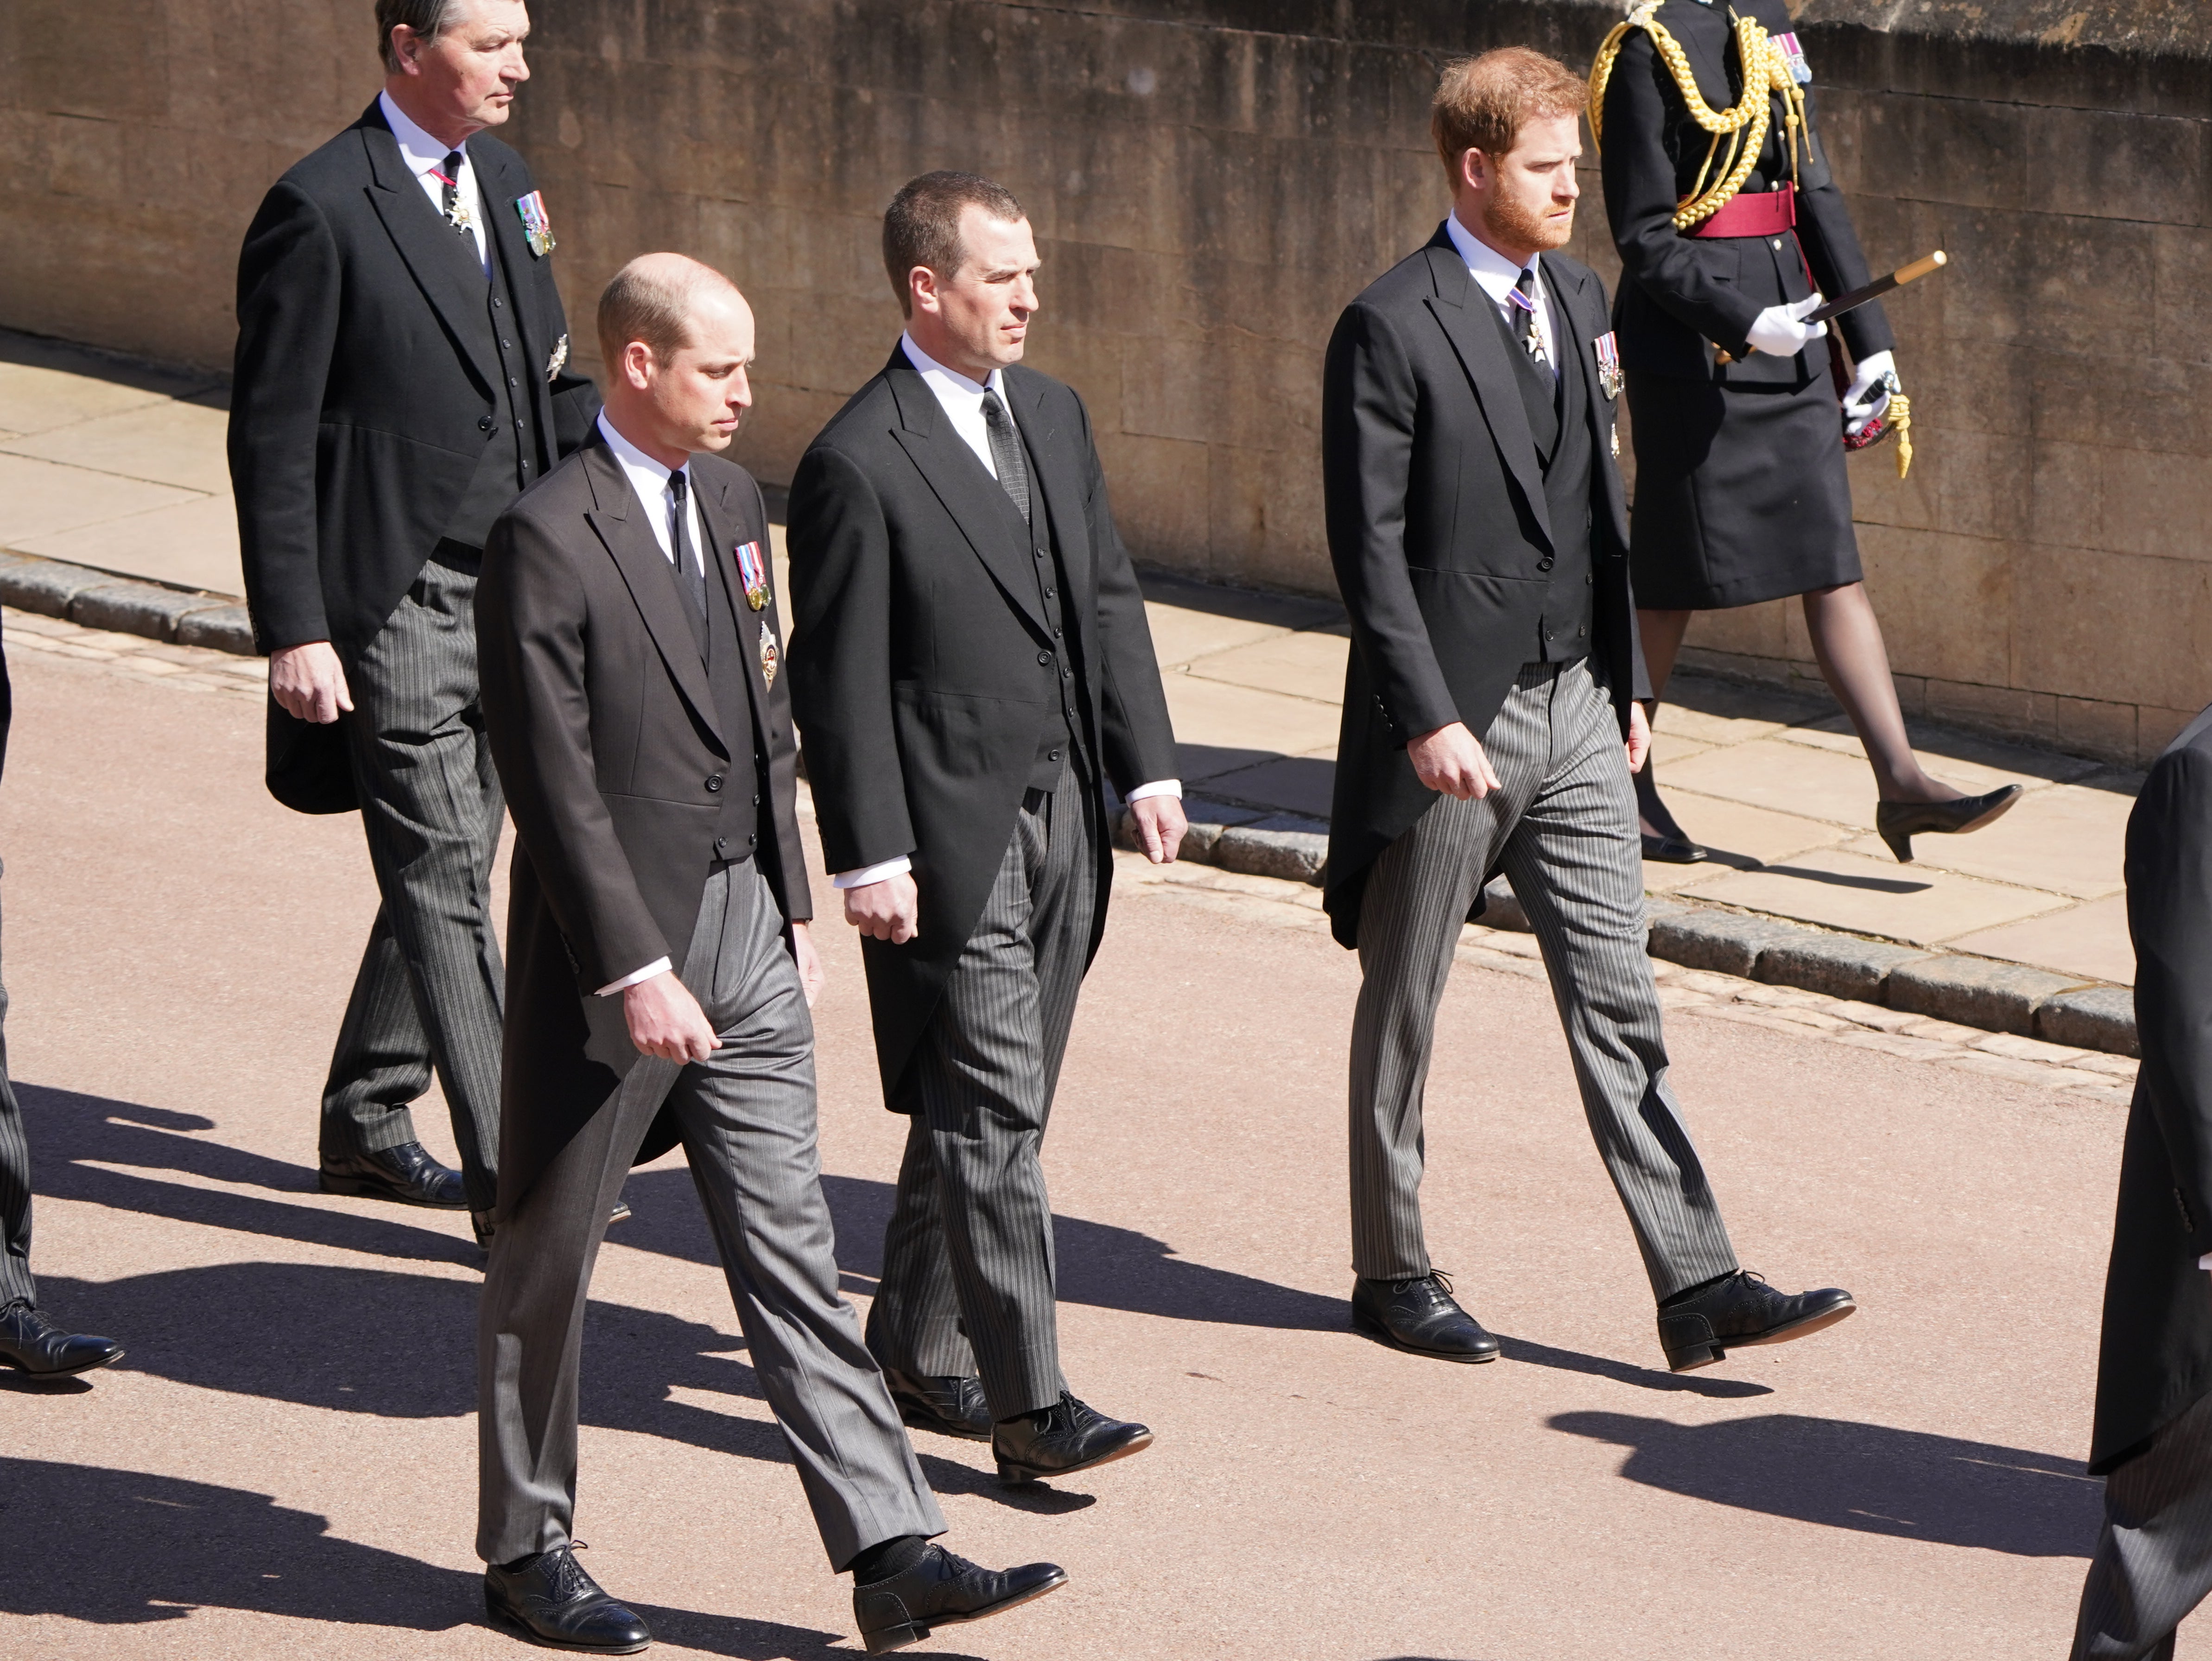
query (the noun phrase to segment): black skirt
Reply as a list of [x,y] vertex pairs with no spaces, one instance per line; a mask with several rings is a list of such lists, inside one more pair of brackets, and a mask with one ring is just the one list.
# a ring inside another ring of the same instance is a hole
[[1724,385],[1631,373],[1626,386],[1637,469],[1632,520],[1632,567],[1637,605],[1652,610],[1730,608],[1859,581],[1863,575],[1854,531],[1838,399],[1828,375],[1818,374],[1801,387]]

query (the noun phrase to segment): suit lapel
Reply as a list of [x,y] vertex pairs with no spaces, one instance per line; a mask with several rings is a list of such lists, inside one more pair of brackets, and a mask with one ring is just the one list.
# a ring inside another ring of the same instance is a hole
[[1012,532],[1020,521],[1003,489],[945,420],[935,396],[901,351],[885,373],[902,419],[895,435],[1010,601],[1042,633],[1049,632],[1042,612],[1030,553]]
[[422,292],[486,387],[498,385],[498,365],[485,356],[489,342],[478,343],[478,331],[465,325],[480,318],[487,305],[487,289],[471,240],[467,241],[441,221],[404,163],[396,140],[377,111],[360,128],[373,174],[370,202]]
[[1471,383],[1506,469],[1520,487],[1548,548],[1555,546],[1534,447],[1516,376],[1516,369],[1507,355],[1504,339],[1490,319],[1470,310],[1474,303],[1487,303],[1446,234],[1442,229],[1426,250],[1437,292],[1425,301],[1443,329]]
[[1073,445],[1055,430],[1044,407],[1048,382],[1016,368],[1005,376],[1016,406],[1017,421],[1027,440],[1036,482],[1048,516],[1071,602],[1062,612],[1073,614],[1073,596],[1091,593],[1092,558],[1083,508],[1084,489]]
[[723,742],[725,755],[732,753],[720,729],[707,671],[697,648],[697,640],[671,575],[670,564],[645,520],[635,493],[606,444],[595,441],[585,448],[585,464],[597,506],[586,516],[618,568],[664,663],[696,715]]
[[[768,626],[766,611],[754,612],[736,578],[734,549],[740,542],[759,538],[763,568],[773,570],[764,527],[741,526],[744,504],[732,502],[732,480],[720,477],[711,489],[699,492],[711,581],[718,577],[737,627],[735,646],[748,682],[757,755],[772,755],[768,723],[769,690],[762,665],[759,643],[761,630]],[[695,480],[701,471],[694,466]]]

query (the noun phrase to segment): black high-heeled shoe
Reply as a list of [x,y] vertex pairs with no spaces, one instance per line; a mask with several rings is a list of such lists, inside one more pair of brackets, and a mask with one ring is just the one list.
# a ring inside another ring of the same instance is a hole
[[2010,809],[2023,794],[2023,786],[2011,783],[1982,795],[1932,803],[1881,802],[1877,807],[1876,830],[1900,863],[1914,862],[1911,837],[1925,833],[1961,834],[1984,828]]

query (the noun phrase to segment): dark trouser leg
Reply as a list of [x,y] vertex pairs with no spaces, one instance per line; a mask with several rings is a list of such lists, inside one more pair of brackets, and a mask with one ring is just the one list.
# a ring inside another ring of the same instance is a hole
[[1661,1299],[1738,1267],[1726,1230],[1670,1086],[1659,1004],[1648,956],[1635,800],[1613,706],[1582,663],[1564,667],[1549,699],[1550,755],[1544,780],[1504,845],[1502,864],[1543,951],[1592,1134],[1632,1223],[1656,1296]]
[[716,920],[720,949],[702,975],[686,974],[723,1041],[713,1058],[684,1068],[669,1096],[723,1264],[753,1366],[791,1451],[832,1568],[841,1572],[866,1548],[901,1536],[939,1534],[945,1528],[852,1309],[839,1295],[832,1221],[819,1183],[812,1026],[771,889],[749,861],[709,881],[726,891],[702,908],[700,931]]
[[1052,1216],[1038,1156],[1085,966],[1096,900],[1097,812],[1090,786],[1071,768],[1051,794],[1025,801],[992,891],[902,1081],[902,1103],[915,1116],[885,1249],[884,1278],[869,1324],[870,1347],[886,1366],[932,1376],[976,1371],[994,1418],[1006,1419],[1051,1404],[1064,1387],[1057,1350]]
[[28,1264],[32,1230],[30,1159],[20,1107],[7,1068],[3,1025],[9,1002],[3,984],[0,984],[0,1311],[16,1302],[36,1306],[36,1291]]
[[2072,1661],[2172,1661],[2177,1626],[2212,1591],[2212,1396],[2204,1396],[2155,1435],[2149,1447],[2106,1478],[2105,1518],[2081,1595]]
[[490,912],[489,884],[503,802],[483,728],[478,694],[473,615],[474,576],[430,563],[349,676],[356,709],[349,720],[365,832],[382,900],[343,1025],[324,1097],[323,1146],[331,1154],[379,1150],[415,1139],[408,1104],[427,1086],[434,1067],[447,1094],[472,1209],[489,1210],[495,1193],[502,970]]

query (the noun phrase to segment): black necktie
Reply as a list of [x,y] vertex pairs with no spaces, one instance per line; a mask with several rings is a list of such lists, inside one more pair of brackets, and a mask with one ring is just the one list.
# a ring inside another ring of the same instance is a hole
[[695,555],[690,532],[690,515],[688,506],[687,476],[681,468],[671,472],[669,487],[672,498],[672,546],[675,551],[675,565],[681,589],[692,608],[694,625],[699,633],[703,654],[708,619],[707,593],[703,567]]
[[994,462],[999,481],[1022,514],[1026,525],[1031,521],[1030,482],[1022,446],[1009,414],[995,392],[987,387],[983,400],[983,411]]
[[1513,307],[1516,316],[1517,333],[1531,361],[1541,366],[1547,363],[1540,333],[1536,328],[1534,271],[1524,267],[1516,281],[1516,290],[1520,298]]
[[467,228],[464,221],[459,217],[459,183],[464,160],[461,151],[454,150],[447,154],[439,173],[442,181],[441,206],[444,216],[455,229],[465,232]]

